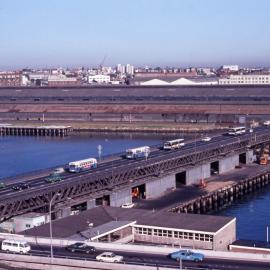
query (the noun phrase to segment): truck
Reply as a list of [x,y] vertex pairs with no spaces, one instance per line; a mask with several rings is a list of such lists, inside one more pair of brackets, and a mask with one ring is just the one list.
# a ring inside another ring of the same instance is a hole
[[259,160],[260,165],[267,165],[268,163],[269,158],[269,154],[263,154],[260,158],[260,162]]

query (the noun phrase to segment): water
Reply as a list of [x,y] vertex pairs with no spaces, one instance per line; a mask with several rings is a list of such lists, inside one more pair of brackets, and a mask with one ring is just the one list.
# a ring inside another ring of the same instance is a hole
[[71,161],[92,157],[98,157],[98,145],[102,146],[101,156],[122,152],[131,147],[136,147],[146,145],[153,145],[161,143],[161,141],[171,138],[175,138],[175,135],[168,135],[164,136],[160,135],[153,136],[147,135],[138,135],[130,134],[122,135],[102,134],[104,135],[87,133],[79,136],[77,135],[73,135],[66,137],[42,137],[6,136],[0,137],[0,178],[12,176],[23,173],[36,170],[43,169],[65,164]]
[[[179,135],[139,135],[129,134],[123,135],[101,134],[83,134],[79,136],[75,135],[62,138],[60,137],[20,137],[12,136],[0,137],[0,178],[12,176],[31,171],[53,167],[59,165],[65,164],[70,161],[99,156],[97,146],[102,145],[102,156],[122,152],[131,147],[160,144],[163,141],[183,137]],[[270,187],[252,194],[248,195],[245,199],[235,203],[216,214],[220,215],[233,216],[237,218],[237,239],[266,240],[266,228],[270,223]]]
[[237,239],[246,239],[255,240],[266,241],[266,229],[268,225],[270,228],[270,208],[269,210],[270,202],[270,186],[263,188],[263,190],[259,190],[252,194],[247,195],[245,198],[237,202],[232,203],[230,206],[220,211],[217,215],[227,216],[231,216],[236,217],[237,221]]

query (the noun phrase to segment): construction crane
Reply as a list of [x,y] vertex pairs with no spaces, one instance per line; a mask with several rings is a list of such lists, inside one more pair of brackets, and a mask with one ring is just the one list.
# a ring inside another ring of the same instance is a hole
[[107,55],[104,55],[104,56],[99,66],[99,68],[102,72],[103,65],[107,57]]

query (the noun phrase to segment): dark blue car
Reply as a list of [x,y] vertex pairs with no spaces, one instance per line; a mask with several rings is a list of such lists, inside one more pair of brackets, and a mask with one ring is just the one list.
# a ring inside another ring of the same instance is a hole
[[204,255],[200,253],[196,253],[190,250],[181,250],[174,252],[169,255],[170,258],[178,261],[182,260],[199,262],[204,260]]

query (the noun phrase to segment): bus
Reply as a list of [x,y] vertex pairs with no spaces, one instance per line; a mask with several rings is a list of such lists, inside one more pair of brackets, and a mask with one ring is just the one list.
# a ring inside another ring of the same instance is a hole
[[68,168],[69,172],[74,172],[76,173],[87,170],[94,168],[97,168],[97,160],[94,158],[88,158],[90,159],[86,159],[77,161],[70,162],[68,165]]
[[134,159],[142,157],[146,157],[147,158],[150,153],[150,147],[148,146],[142,146],[144,147],[140,147],[131,149],[127,149],[126,152],[126,158],[129,159]]
[[243,134],[246,132],[246,128],[242,126],[241,127],[237,127],[231,128],[229,129],[228,134],[229,135],[235,136]]
[[165,150],[178,149],[183,146],[185,145],[184,140],[185,139],[174,139],[176,140],[167,141],[164,143],[163,148]]

